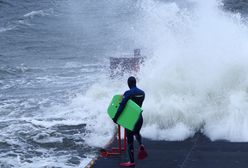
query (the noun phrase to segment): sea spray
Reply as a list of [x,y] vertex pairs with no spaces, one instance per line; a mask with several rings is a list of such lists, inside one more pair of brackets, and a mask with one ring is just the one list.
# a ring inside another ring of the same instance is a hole
[[[137,8],[140,17],[135,26],[134,33],[134,40],[150,53],[141,69],[141,71],[138,76],[138,86],[146,91],[146,97],[143,108],[144,124],[142,131],[144,136],[152,139],[167,140],[183,140],[191,136],[200,130],[212,140],[223,139],[233,141],[247,141],[248,137],[246,133],[248,118],[245,114],[247,109],[247,84],[248,60],[246,57],[248,54],[248,49],[247,27],[243,22],[239,14],[234,14],[223,10],[222,2],[212,0],[210,1],[185,1],[184,5],[179,5],[175,2],[166,2],[150,0],[148,1],[137,1]],[[113,80],[105,78],[99,87],[99,84],[93,86],[101,89],[108,88],[109,91],[102,95],[104,98],[97,103],[101,105],[109,103],[105,98],[110,100],[113,93],[109,89],[123,92],[127,89],[125,77],[116,80],[116,85],[112,85]],[[101,122],[92,124],[91,135],[100,135],[99,129],[104,132],[104,127],[101,127]],[[105,112],[102,108],[93,112],[93,116],[97,115],[95,119],[99,121],[108,120],[104,115],[98,115]],[[92,88],[88,91],[91,92]]]
[[[192,8],[180,8],[175,2],[167,3],[155,1],[150,1],[153,5],[152,9],[148,5],[146,9],[147,2],[142,3],[143,7],[144,24],[142,28],[143,33],[146,32],[146,39],[150,39],[142,44],[151,50],[153,54],[141,71],[140,76],[141,79],[140,84],[147,94],[146,100],[144,104],[144,110],[145,126],[143,130],[144,135],[156,139],[177,140],[181,140],[193,135],[194,132],[201,131],[213,140],[220,139],[224,139],[232,141],[247,141],[248,135],[245,131],[247,127],[248,118],[245,114],[248,109],[246,104],[247,90],[247,68],[248,60],[246,57],[248,54],[247,44],[248,40],[247,35],[247,27],[238,15],[227,12],[222,9],[221,3],[214,1],[203,1],[193,2]],[[173,130],[177,136],[173,136],[169,130]]]

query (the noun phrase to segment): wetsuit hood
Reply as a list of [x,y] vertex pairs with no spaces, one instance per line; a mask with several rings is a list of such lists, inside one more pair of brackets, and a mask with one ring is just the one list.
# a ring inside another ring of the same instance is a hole
[[136,81],[135,77],[131,76],[129,77],[127,82],[130,89],[134,87],[136,87]]

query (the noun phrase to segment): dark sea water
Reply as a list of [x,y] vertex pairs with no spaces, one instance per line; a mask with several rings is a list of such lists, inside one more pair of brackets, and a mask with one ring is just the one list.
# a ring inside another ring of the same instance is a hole
[[224,3],[225,6],[227,10],[231,10],[230,11],[242,13],[242,14],[247,15],[248,9],[248,2],[245,0],[225,0]]
[[[122,0],[118,1],[110,0],[41,0],[37,1],[31,0],[0,0],[0,131],[0,167],[6,168],[15,167],[32,168],[45,167],[84,167],[90,159],[96,155],[98,148],[86,142],[87,136],[92,130],[88,127],[87,112],[80,104],[81,99],[90,104],[97,100],[92,98],[88,100],[84,98],[77,99],[79,95],[83,95],[95,83],[101,83],[102,79],[109,77],[109,57],[132,51],[136,47],[142,47],[147,39],[138,39],[134,38],[136,26],[142,27],[137,21],[141,17],[140,12],[144,9],[140,6],[141,0]],[[248,11],[248,2],[244,0],[226,0],[223,7],[227,12],[240,13],[245,18]],[[187,6],[188,2],[177,1],[178,5]],[[157,3],[170,3],[175,1],[162,0]],[[102,104],[98,105],[106,108]]]

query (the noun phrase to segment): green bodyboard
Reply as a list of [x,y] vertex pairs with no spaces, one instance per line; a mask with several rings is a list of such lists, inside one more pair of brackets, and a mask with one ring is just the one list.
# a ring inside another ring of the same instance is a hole
[[[122,112],[117,121],[117,123],[123,127],[132,131],[134,129],[135,125],[137,122],[143,110],[134,102],[132,100],[128,100],[128,101],[125,107]],[[112,99],[112,100],[108,107],[108,110],[107,110],[110,117],[111,118],[113,119],[119,107],[119,105],[122,100],[122,96],[120,95],[115,95]]]

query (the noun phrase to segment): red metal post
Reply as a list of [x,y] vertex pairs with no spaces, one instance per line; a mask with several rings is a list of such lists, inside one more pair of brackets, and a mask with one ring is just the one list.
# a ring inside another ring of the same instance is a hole
[[126,131],[124,128],[124,146],[122,149],[121,142],[121,128],[119,124],[118,126],[118,130],[117,134],[119,135],[117,135],[118,141],[117,139],[118,143],[118,147],[116,148],[112,148],[112,150],[110,151],[108,151],[104,149],[102,149],[101,154],[103,157],[109,157],[109,156],[121,154],[121,152],[126,150]]

